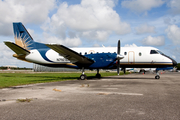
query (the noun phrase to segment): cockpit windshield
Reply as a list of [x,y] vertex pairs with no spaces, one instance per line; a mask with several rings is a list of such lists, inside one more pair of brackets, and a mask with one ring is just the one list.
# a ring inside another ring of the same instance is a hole
[[150,53],[151,54],[157,54],[159,53],[155,50],[151,50]]
[[150,54],[159,54],[163,55],[165,54],[158,50],[152,50],[151,49]]

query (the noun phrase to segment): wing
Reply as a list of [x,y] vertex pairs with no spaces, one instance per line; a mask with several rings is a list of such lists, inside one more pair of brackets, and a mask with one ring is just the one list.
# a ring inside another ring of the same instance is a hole
[[27,50],[19,46],[12,42],[9,42],[5,41],[4,43],[12,50],[18,55],[28,55],[30,52]]
[[73,63],[80,66],[84,66],[89,65],[93,63],[94,63],[94,61],[74,51],[62,45],[54,44],[47,44],[45,45],[57,52],[65,58],[69,60]]

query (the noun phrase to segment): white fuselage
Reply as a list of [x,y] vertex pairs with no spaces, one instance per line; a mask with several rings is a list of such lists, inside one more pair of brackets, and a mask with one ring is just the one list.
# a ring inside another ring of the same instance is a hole
[[[158,50],[158,49],[151,47],[121,47],[121,49],[120,54],[124,56],[124,58],[120,61],[120,65],[124,65],[128,67],[132,67],[134,66],[139,67],[137,66],[142,67],[144,66],[144,69],[148,64],[148,68],[152,66],[152,68],[157,66],[155,65],[172,65],[172,60],[159,53],[154,54],[150,54],[151,50]],[[41,64],[67,64],[72,63],[58,53],[51,49],[50,49],[43,54],[41,53],[36,49],[30,51],[31,53],[25,57],[26,60],[34,63]],[[115,47],[95,47],[91,48],[70,48],[73,50],[82,55],[88,54],[99,53],[112,53],[117,52],[117,48]]]

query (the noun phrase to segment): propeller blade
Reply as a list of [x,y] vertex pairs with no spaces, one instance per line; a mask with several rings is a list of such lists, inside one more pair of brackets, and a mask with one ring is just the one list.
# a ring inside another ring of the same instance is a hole
[[117,54],[120,54],[120,40],[118,40],[117,50]]
[[[117,55],[120,55],[120,40],[118,40],[117,51]],[[120,62],[119,58],[117,61],[117,74],[119,75]]]

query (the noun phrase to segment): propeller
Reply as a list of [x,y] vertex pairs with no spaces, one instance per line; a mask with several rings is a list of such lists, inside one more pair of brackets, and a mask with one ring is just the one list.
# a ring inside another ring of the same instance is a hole
[[120,61],[120,59],[123,59],[125,57],[121,55],[120,54],[121,46],[120,48],[121,44],[120,46],[120,40],[118,40],[117,51],[117,72],[119,76]]
[[[118,40],[117,51],[117,55],[121,54],[120,53],[120,40]],[[119,74],[120,61],[121,60],[117,59],[117,60],[117,72],[119,76]],[[118,58],[118,56],[116,57]]]

